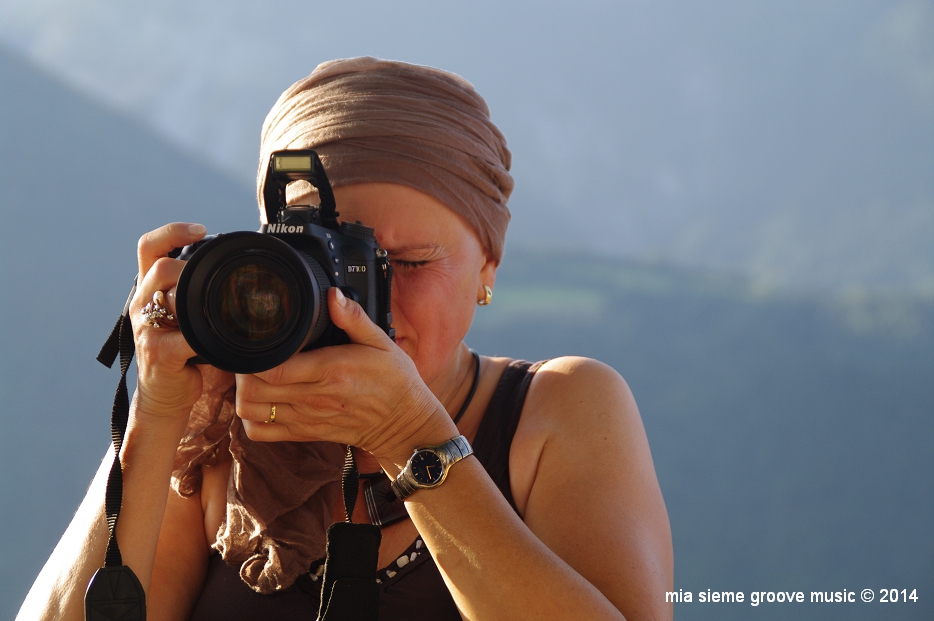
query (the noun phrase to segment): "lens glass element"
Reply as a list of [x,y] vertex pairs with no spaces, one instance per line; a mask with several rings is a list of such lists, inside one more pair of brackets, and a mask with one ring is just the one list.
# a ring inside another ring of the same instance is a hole
[[247,263],[234,268],[222,281],[218,292],[219,300],[220,321],[232,334],[249,341],[263,341],[274,336],[287,325],[292,312],[292,303],[289,284],[269,266]]

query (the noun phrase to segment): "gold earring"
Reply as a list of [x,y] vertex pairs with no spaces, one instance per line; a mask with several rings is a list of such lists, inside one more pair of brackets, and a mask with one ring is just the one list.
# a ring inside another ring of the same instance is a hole
[[493,289],[489,286],[484,284],[485,297],[476,303],[481,306],[485,306],[489,305],[492,299]]

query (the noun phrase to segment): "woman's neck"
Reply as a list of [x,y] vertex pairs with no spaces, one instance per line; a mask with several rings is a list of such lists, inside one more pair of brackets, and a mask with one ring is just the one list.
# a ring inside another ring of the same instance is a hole
[[443,405],[452,419],[456,416],[463,406],[473,384],[476,365],[472,352],[465,344],[461,343],[446,370],[430,387],[433,393]]

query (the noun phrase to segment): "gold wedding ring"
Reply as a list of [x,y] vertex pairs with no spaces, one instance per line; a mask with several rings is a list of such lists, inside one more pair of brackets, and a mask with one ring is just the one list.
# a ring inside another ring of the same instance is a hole
[[267,424],[271,424],[275,423],[276,415],[276,404],[272,403],[271,405],[269,417],[267,421],[264,422]]

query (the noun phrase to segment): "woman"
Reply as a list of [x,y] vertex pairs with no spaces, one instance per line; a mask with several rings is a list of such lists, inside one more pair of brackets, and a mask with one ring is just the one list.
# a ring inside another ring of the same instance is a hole
[[[284,619],[315,614],[324,526],[342,516],[335,490],[342,445],[353,445],[365,487],[396,480],[417,447],[438,447],[463,435],[475,451],[450,466],[443,484],[427,490],[400,483],[405,503],[374,508],[358,501],[353,519],[384,524],[379,557],[382,618],[547,619],[670,619],[664,593],[672,589],[673,565],[669,524],[639,414],[625,381],[610,368],[593,360],[565,356],[532,366],[504,358],[476,357],[463,342],[477,305],[490,303],[506,230],[510,155],[480,96],[460,77],[429,68],[365,58],[327,63],[283,93],[264,123],[259,188],[270,151],[287,148],[315,148],[333,183],[342,219],[371,225],[394,265],[392,306],[395,343],[334,287],[327,293],[331,319],[353,343],[304,352],[268,372],[233,377],[185,363],[194,354],[178,330],[144,325],[144,306],[163,292],[169,312],[173,310],[173,288],[183,265],[166,254],[205,235],[202,225],[171,224],[144,235],[139,242],[139,286],[131,306],[138,360],[138,382],[123,450],[125,492],[117,533],[124,559],[146,588],[149,619],[250,618],[250,606]],[[102,563],[108,535],[101,502],[110,460],[106,458],[78,513],[24,603],[22,618],[81,618],[83,593],[92,574]],[[289,201],[303,205],[309,196],[295,195]]]

